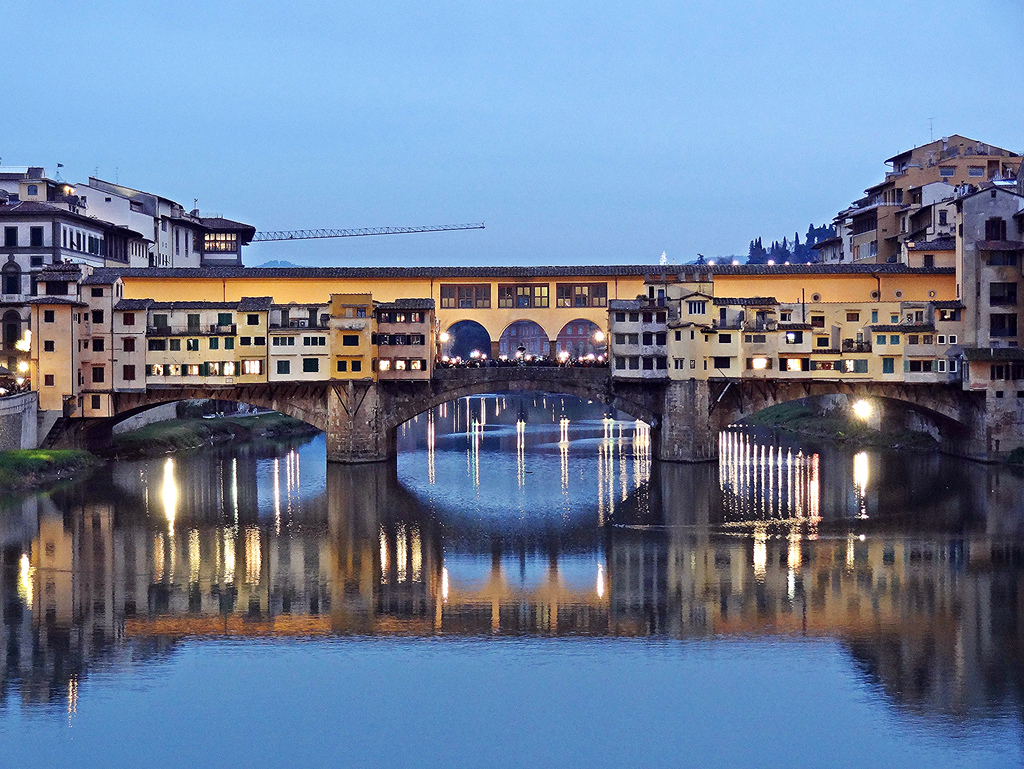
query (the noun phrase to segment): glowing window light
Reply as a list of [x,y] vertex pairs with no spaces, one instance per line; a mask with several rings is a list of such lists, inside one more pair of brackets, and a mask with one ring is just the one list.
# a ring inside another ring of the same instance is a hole
[[752,359],[752,368],[755,370],[765,370],[768,365],[768,359],[764,357],[756,357]]
[[786,367],[787,371],[802,371],[801,359],[791,358],[787,359],[787,363]]
[[382,372],[389,371],[391,367],[391,361],[387,359],[381,359],[378,363],[378,370]]

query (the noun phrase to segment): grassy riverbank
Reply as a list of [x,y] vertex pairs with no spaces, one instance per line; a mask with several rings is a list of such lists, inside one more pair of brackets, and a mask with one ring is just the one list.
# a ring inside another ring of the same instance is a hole
[[0,452],[0,493],[8,493],[47,486],[71,479],[89,469],[99,461],[96,457],[87,451],[69,450],[53,450],[33,449]]
[[118,457],[157,456],[177,451],[193,449],[228,442],[311,434],[317,432],[316,428],[291,417],[275,412],[253,416],[224,417],[213,419],[194,418],[172,420],[151,424],[134,431],[114,436],[112,454]]
[[764,410],[744,420],[744,424],[775,429],[801,437],[857,446],[900,448],[919,450],[935,450],[938,445],[934,438],[926,433],[908,430],[875,430],[860,420],[848,418],[843,411],[836,415],[824,415],[804,405],[797,403],[784,403]]

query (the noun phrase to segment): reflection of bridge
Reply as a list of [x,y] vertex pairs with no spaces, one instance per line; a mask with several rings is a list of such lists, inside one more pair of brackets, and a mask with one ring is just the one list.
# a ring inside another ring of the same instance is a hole
[[57,443],[100,445],[109,440],[114,422],[161,403],[191,398],[214,398],[244,402],[289,414],[327,432],[328,460],[342,462],[379,461],[394,456],[396,427],[432,407],[466,396],[498,392],[539,392],[562,393],[606,404],[651,425],[654,457],[672,461],[700,461],[717,457],[720,430],[767,407],[791,401],[833,395],[871,399],[876,407],[876,416],[920,418],[912,426],[929,428],[948,452],[973,457],[985,457],[987,451],[985,394],[965,391],[955,385],[833,381],[739,380],[630,381],[612,378],[605,367],[505,366],[497,367],[436,369],[430,380],[267,383],[212,388],[166,387],[112,394],[115,418],[66,420],[66,430]]
[[[701,636],[787,634],[843,637],[897,701],[955,715],[971,711],[995,695],[977,673],[1017,658],[1024,633],[1024,613],[1012,597],[1020,594],[1019,550],[981,536],[961,540],[932,536],[822,534],[808,542],[805,520],[780,521],[769,527],[749,522],[734,535],[719,533],[709,493],[693,494],[714,474],[704,466],[668,466],[655,483],[667,527],[607,528],[603,547],[579,561],[587,566],[583,580],[568,578],[574,561],[555,541],[524,544],[498,538],[462,556],[398,484],[388,467],[329,467],[326,499],[315,500],[296,529],[277,536],[275,525],[243,515],[218,522],[195,510],[163,518],[102,501],[87,502],[63,512],[42,501],[35,532],[26,532],[23,555],[7,546],[0,578],[3,615],[0,672],[35,687],[37,699],[53,696],[53,682],[68,669],[82,673],[111,641],[159,646],[183,636],[363,634],[473,634],[510,633]],[[148,491],[158,507],[174,502],[151,481]],[[518,572],[525,558],[532,570],[525,580]],[[33,676],[40,659],[53,668]],[[39,655],[18,654],[18,649],[39,648]],[[83,663],[69,668],[67,654]]]

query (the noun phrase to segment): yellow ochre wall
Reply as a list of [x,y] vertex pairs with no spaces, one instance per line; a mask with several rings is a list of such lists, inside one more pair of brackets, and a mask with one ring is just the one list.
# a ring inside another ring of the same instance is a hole
[[[758,275],[715,275],[714,280],[714,295],[720,297],[749,297],[760,296],[773,297],[783,303],[797,303],[803,300],[810,303],[813,294],[820,294],[820,302],[838,302],[947,301],[956,299],[956,274],[895,274],[877,273],[877,277],[870,274],[848,274]],[[871,296],[873,291],[881,291],[877,300]],[[896,291],[903,291],[901,298],[896,296]]]

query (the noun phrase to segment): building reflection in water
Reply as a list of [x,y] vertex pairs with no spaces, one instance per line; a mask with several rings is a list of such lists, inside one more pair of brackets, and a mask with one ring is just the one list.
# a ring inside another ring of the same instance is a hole
[[[861,670],[895,702],[925,714],[974,715],[1022,693],[1024,624],[1024,549],[1021,545],[1021,476],[1002,469],[917,457],[792,448],[738,431],[724,433],[719,465],[651,465],[649,429],[600,413],[576,418],[559,402],[517,402],[502,395],[483,404],[461,400],[409,424],[402,439],[416,442],[408,461],[424,463],[416,484],[401,479],[399,466],[324,466],[321,444],[274,447],[117,465],[86,488],[21,500],[2,516],[0,585],[2,698],[30,706],[54,703],[73,711],[80,681],[96,664],[134,664],[166,654],[180,639],[199,636],[434,635],[661,635],[678,638],[821,636],[842,639]],[[512,522],[454,514],[433,496],[449,455],[467,451],[472,452],[463,489],[491,488],[514,513]],[[527,497],[544,526],[521,524],[515,496],[557,476],[556,491]],[[580,509],[570,516],[562,507],[566,488]]]

